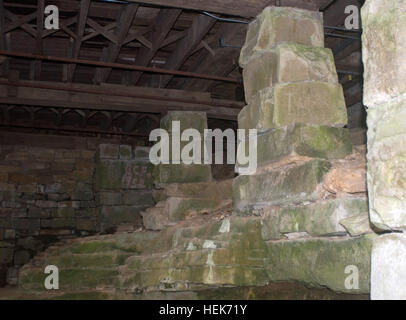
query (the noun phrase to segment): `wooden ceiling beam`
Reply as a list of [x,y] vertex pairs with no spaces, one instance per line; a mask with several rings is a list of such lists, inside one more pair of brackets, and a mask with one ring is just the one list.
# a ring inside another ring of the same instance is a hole
[[[244,43],[247,26],[242,24],[234,25],[236,24],[223,24],[214,38],[215,39],[211,45],[215,53],[215,56],[207,52],[202,52],[201,58],[196,59],[196,63],[192,70],[195,72],[211,74],[216,74],[224,76],[228,76],[228,74],[238,62],[238,58],[240,54],[240,48],[226,47],[223,48],[219,46],[219,39],[223,38],[225,43],[237,47],[241,46]],[[197,79],[191,79],[186,82],[179,84],[179,88],[196,91],[207,91],[215,81],[208,81]]]
[[130,2],[136,2],[141,4],[154,5],[166,7],[170,7],[200,11],[206,11],[210,12],[250,18],[256,17],[264,8],[270,5],[276,5],[278,1],[278,6],[290,6],[312,10],[318,10],[320,5],[318,0],[239,0],[212,0],[208,1],[194,0],[126,0]]
[[19,58],[35,59],[58,62],[79,64],[91,66],[122,69],[125,70],[141,71],[146,72],[159,73],[169,75],[173,75],[196,78],[221,81],[235,83],[239,83],[240,81],[234,78],[220,77],[213,75],[208,75],[176,70],[169,70],[165,69],[148,67],[144,67],[140,66],[127,64],[98,61],[79,59],[68,58],[52,56],[44,56],[26,53],[18,52],[14,52],[6,50],[0,50],[0,55]]
[[[199,14],[195,17],[192,25],[187,32],[187,35],[178,42],[175,49],[170,56],[167,61],[165,65],[165,69],[170,69],[175,70],[179,69],[190,55],[193,50],[198,46],[205,36],[213,26],[215,24],[216,20],[208,16]],[[160,87],[165,88],[169,83],[173,77],[172,75],[161,77],[160,82]]]
[[[78,20],[78,16],[76,16],[60,21],[60,28],[66,32],[67,28],[72,25],[76,23]],[[52,29],[50,30],[44,30],[43,34],[43,38],[47,37],[59,31],[58,29]]]
[[[89,110],[102,110],[126,112],[159,113],[175,110],[204,111],[212,118],[236,120],[239,113],[244,104],[236,101],[211,99],[210,97],[206,97],[204,93],[197,93],[186,91],[139,87],[135,87],[129,92],[128,87],[119,85],[104,85],[100,86],[69,83],[62,83],[56,84],[52,82],[36,81],[12,81],[4,79],[0,79],[0,104],[11,104],[60,108],[82,109]],[[15,87],[18,89],[10,96],[8,87]]]
[[[134,3],[134,4],[123,5],[120,10],[120,13],[117,19],[117,26],[114,33],[117,38],[117,44],[111,44],[102,51],[101,61],[110,62],[116,61],[119,55],[122,46],[128,34],[139,7],[139,5]],[[111,68],[103,69],[97,67],[94,78],[94,83],[99,84],[106,81],[111,72]]]
[[90,27],[94,30],[94,32],[88,35],[83,38],[83,41],[90,39],[98,35],[102,35],[104,37],[108,40],[115,44],[118,44],[118,40],[116,36],[116,35],[109,31],[116,27],[116,23],[112,23],[107,25],[104,27],[97,23],[97,22],[90,18],[88,18],[87,22]]
[[[78,20],[76,32],[76,38],[73,40],[72,51],[70,52],[70,56],[75,59],[79,57],[80,50],[85,29],[89,10],[90,6],[90,0],[81,0],[80,3],[80,7]],[[65,70],[64,73],[67,77],[67,82],[72,82],[73,80],[76,68],[76,64],[71,64],[67,65],[64,65]]]
[[33,20],[37,17],[37,11],[25,16],[21,17],[18,16],[14,14],[9,11],[4,9],[4,13],[5,17],[11,21],[13,21],[9,25],[5,27],[5,33],[11,32],[13,30],[17,28],[21,28],[29,34],[34,38],[36,38],[37,34],[35,29],[29,25],[27,23]]
[[[177,9],[161,9],[156,19],[153,23],[153,29],[152,34],[150,38],[152,44],[152,48],[141,48],[137,55],[136,61],[136,65],[143,66],[148,66],[152,59],[156,54],[160,47],[162,43],[166,38],[175,23],[182,11],[183,10]],[[132,76],[131,82],[136,85],[142,75],[142,72],[135,72]]]
[[[38,0],[37,5],[36,29],[36,52],[40,55],[44,54],[43,49],[43,40],[44,20],[45,0]],[[42,61],[40,60],[35,60],[30,62],[30,80],[40,80]]]

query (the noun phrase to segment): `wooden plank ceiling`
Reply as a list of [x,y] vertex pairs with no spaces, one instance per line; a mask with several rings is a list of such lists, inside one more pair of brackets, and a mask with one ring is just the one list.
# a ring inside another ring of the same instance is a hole
[[[75,129],[79,132],[85,132],[147,135],[151,129],[158,126],[160,116],[169,110],[202,110],[208,112],[209,117],[219,121],[234,120],[244,104],[241,85],[238,81],[242,77],[238,62],[239,51],[245,39],[247,24],[219,21],[205,14],[206,10],[219,17],[249,22],[267,5],[291,6],[315,10],[324,9],[326,26],[342,26],[345,18],[344,9],[347,4],[362,5],[362,0],[214,0],[210,1],[190,0],[131,0],[114,3],[110,1],[80,0],[0,0],[0,50],[17,53],[35,54],[35,60],[13,56],[0,57],[0,124],[4,127],[19,127],[53,129],[58,128]],[[353,89],[361,81],[360,40],[335,37],[326,37],[326,45],[335,51],[338,69],[345,69],[341,77],[342,82],[352,95],[346,97],[352,104],[361,100],[359,91]],[[46,30],[42,27],[44,23],[44,7],[50,4],[57,5],[60,16],[60,30]],[[112,68],[111,63],[135,66],[140,68]],[[41,56],[65,58],[64,62],[42,59]],[[155,72],[160,69],[173,70],[172,74],[162,74]],[[87,65],[80,60],[98,62],[98,65]],[[227,78],[232,81],[219,81],[211,76]],[[186,77],[178,71],[193,73],[191,77]],[[347,34],[336,30],[328,33]],[[348,76],[348,70],[352,75],[352,81]],[[235,127],[235,122],[227,125]]]

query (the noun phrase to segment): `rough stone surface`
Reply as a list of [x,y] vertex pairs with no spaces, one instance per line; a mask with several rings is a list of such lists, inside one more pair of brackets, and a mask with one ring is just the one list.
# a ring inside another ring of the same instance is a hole
[[96,174],[95,181],[97,190],[109,190],[132,189],[144,189],[151,188],[153,183],[152,180],[152,165],[133,161],[103,160],[102,160],[96,164]]
[[[288,281],[295,279],[314,287],[325,287],[339,291],[346,291],[344,284],[346,276],[345,269],[347,265],[357,265],[360,271],[360,290],[346,290],[353,295],[368,291],[370,248],[371,237],[363,237],[351,239],[345,238],[302,240],[283,242],[265,242],[261,236],[261,219],[237,217],[228,217],[219,221],[202,218],[188,225],[172,227],[160,232],[122,233],[109,236],[101,236],[79,240],[73,240],[62,246],[50,248],[42,255],[23,267],[20,273],[19,287],[26,293],[42,294],[47,293],[43,286],[44,278],[43,267],[50,264],[58,265],[60,272],[60,289],[56,294],[71,297],[73,292],[92,292],[96,286],[99,292],[115,292],[114,296],[118,298],[126,294],[134,294],[133,299],[147,292],[144,298],[161,297],[166,292],[173,292],[174,296],[181,297],[209,298],[214,296],[200,290],[233,288],[266,286],[273,279]],[[256,298],[253,292],[249,297]],[[245,296],[240,293],[234,297]]]
[[221,206],[223,198],[218,200],[216,198],[212,199],[186,198],[181,198],[171,197],[166,200],[167,211],[168,217],[170,222],[185,220],[187,217],[187,215],[191,215],[199,213],[207,213]]
[[370,208],[371,222],[380,229],[389,230],[406,229],[406,217],[405,213],[406,207],[405,174],[406,162],[405,158],[406,154],[406,145],[405,141],[406,131],[405,113],[406,98],[400,97],[392,101],[377,108],[368,109],[368,127],[375,130],[368,130],[368,188],[370,200]]
[[324,34],[322,14],[318,12],[282,7],[267,7],[248,27],[245,44],[242,49],[239,62],[243,68],[253,56],[263,50],[269,49],[280,43],[287,42],[292,42],[317,47],[324,47]]
[[403,0],[398,1],[378,0],[368,0],[362,8],[362,20],[363,32],[362,39],[363,47],[364,77],[364,104],[371,108],[382,104],[399,95],[406,93],[406,65],[403,60],[406,55],[406,18],[404,14],[406,7],[406,2]]
[[278,46],[274,49],[269,51],[264,51],[249,62],[245,67],[243,71],[244,84],[246,101],[250,103],[252,96],[262,89],[269,88],[278,83],[283,83],[307,81],[316,81],[334,83],[338,83],[338,79],[335,66],[333,54],[330,49],[311,47],[293,43],[289,44],[285,43]]
[[327,190],[333,193],[339,193],[341,192],[353,194],[354,193],[363,193],[367,192],[366,175],[366,167],[361,167],[359,168],[335,168],[327,175],[326,180],[324,185]]
[[248,110],[244,110],[240,118],[243,128],[255,128],[261,130],[281,127],[295,123],[304,123],[318,125],[325,125],[337,127],[342,127],[346,125],[348,120],[345,102],[343,92],[341,85],[322,82],[306,82],[300,83],[277,84],[274,88],[261,90],[253,97],[249,106]]
[[[358,293],[368,293],[370,289],[370,276],[371,254],[372,244],[376,235],[369,235],[356,238],[309,239],[286,241],[272,241],[267,243],[268,253],[268,258],[266,261],[266,266],[269,278],[273,281],[284,281],[293,279],[297,281],[302,281],[315,286],[325,286],[337,292]],[[348,266],[357,266],[359,273],[359,289],[347,289],[345,284],[348,276],[345,272]]]
[[150,208],[145,211],[141,212],[141,213],[143,220],[143,225],[147,230],[158,231],[162,230],[167,226],[169,222],[167,213],[165,209],[166,208],[162,208],[159,207],[155,208]]
[[[289,156],[299,155],[305,157],[318,158],[331,160],[332,159],[341,159],[352,153],[352,146],[350,133],[347,129],[322,126],[297,124],[278,129],[270,130],[258,135],[257,140],[257,165],[262,166],[279,161]],[[241,142],[246,144],[245,150],[248,150],[248,143],[254,143],[252,136]],[[242,148],[238,148],[237,154],[242,153]],[[245,167],[239,164],[238,167]]]
[[289,168],[276,169],[271,171],[260,174],[248,176],[239,176],[234,180],[233,189],[233,199],[234,209],[238,212],[248,212],[256,207],[260,208],[264,206],[300,203],[307,201],[315,201],[318,197],[318,188],[323,179],[324,175],[327,173],[331,166],[329,162],[321,160],[312,160],[303,164]]
[[371,299],[376,300],[406,300],[406,236],[403,234],[386,234],[375,239],[372,249],[371,266]]
[[176,183],[181,183],[204,182],[208,182],[212,180],[211,169],[211,165],[198,165],[192,164],[188,165],[184,164],[161,164],[163,165],[158,165],[154,171],[155,181],[163,184]]
[[233,180],[229,179],[229,180],[218,181],[214,181],[207,183],[191,183],[173,184],[169,184],[165,186],[165,194],[170,197],[203,198],[219,198],[224,200],[232,198],[232,186]]
[[[265,240],[273,240],[282,239],[286,234],[295,233],[305,233],[311,236],[330,236],[346,234],[346,228],[343,227],[342,223],[349,218],[365,218],[369,221],[368,214],[368,202],[366,198],[343,198],[341,199],[329,200],[306,205],[282,207],[283,208],[267,208],[263,214],[263,218],[262,235]],[[345,226],[355,226],[348,220]],[[363,234],[361,232],[354,235]],[[351,232],[354,227],[350,228]]]
[[108,231],[113,228],[117,228],[121,224],[132,224],[139,227],[142,225],[141,217],[140,212],[146,209],[146,206],[103,206],[100,211],[101,227],[102,231]]
[[347,231],[350,235],[354,237],[369,233],[373,233],[373,229],[372,231],[370,224],[369,216],[368,212],[363,212],[363,213],[349,217],[340,221],[340,223]]

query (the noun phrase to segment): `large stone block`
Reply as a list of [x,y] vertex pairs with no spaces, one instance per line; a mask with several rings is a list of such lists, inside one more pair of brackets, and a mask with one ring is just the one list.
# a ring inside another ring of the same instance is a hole
[[[322,126],[297,124],[281,128],[267,131],[257,136],[257,166],[262,166],[279,161],[287,157],[296,155],[306,157],[328,159],[341,159],[352,153],[351,135],[348,129]],[[237,159],[243,158],[243,148],[241,148],[241,144],[245,144],[245,153],[249,148],[249,144],[255,143],[252,136],[246,139],[241,142],[236,154],[241,155]],[[244,167],[244,165],[238,164],[238,167]]]
[[[265,263],[270,281],[296,281],[305,283],[312,286],[329,288],[334,291],[350,293],[350,294],[369,293],[370,289],[370,275],[371,253],[373,241],[376,237],[374,234],[355,238],[306,239],[287,241],[271,241],[267,243],[268,251],[268,258]],[[358,289],[355,284],[351,279],[351,275],[348,271],[353,271],[355,266],[358,271]]]
[[122,196],[121,192],[115,192],[103,191],[98,193],[96,198],[98,206],[99,205],[118,205],[122,204],[123,200],[122,201]]
[[123,204],[126,205],[141,205],[149,207],[151,207],[154,205],[154,201],[152,195],[152,191],[134,190],[128,190],[123,193]]
[[214,210],[220,206],[223,200],[209,199],[187,198],[179,198],[171,197],[166,200],[166,209],[168,216],[170,222],[185,220],[189,214],[190,217],[193,214],[205,212],[209,212]]
[[404,13],[406,9],[406,1],[370,0],[365,3],[362,9],[362,21],[363,33],[362,37],[363,49],[364,75],[364,104],[371,108],[379,105],[401,94],[406,93],[406,65],[404,61],[406,54],[406,17]]
[[159,183],[165,184],[170,183],[182,183],[203,182],[207,182],[212,180],[211,169],[211,165],[197,165],[193,164],[189,165],[181,164],[162,164],[164,165],[159,165],[154,169],[155,180]]
[[348,121],[346,106],[342,87],[338,84],[334,84],[323,82],[304,82],[298,83],[277,84],[274,88],[261,90],[253,98],[249,106],[249,118],[245,119],[245,123],[249,123],[248,128],[256,128],[261,130],[280,127],[295,123],[301,123],[339,127],[345,126]]
[[131,161],[101,160],[96,167],[95,185],[97,190],[109,190],[132,189],[146,189],[151,188],[153,184],[152,177],[152,173],[153,165],[149,164]]
[[250,103],[252,96],[262,89],[268,88],[278,83],[284,83],[306,81],[316,81],[334,83],[338,83],[338,78],[333,55],[330,49],[305,46],[298,44],[281,44],[274,49],[269,51],[265,51],[249,61],[243,71],[245,94],[246,101]]
[[69,218],[55,218],[53,219],[41,219],[41,228],[50,229],[67,229],[74,228],[76,223],[75,219]]
[[171,184],[166,185],[164,190],[166,195],[170,197],[202,198],[209,198],[214,199],[214,198],[226,200],[232,198],[232,186],[233,180],[228,180],[218,181],[199,183],[193,183]]
[[368,109],[368,127],[374,130],[368,130],[368,173],[367,177],[370,202],[370,214],[371,222],[380,229],[387,230],[406,229],[406,192],[405,188],[406,176],[406,99],[400,98],[377,108],[372,108]]
[[246,37],[246,41],[242,49],[239,62],[243,68],[253,56],[263,50],[269,49],[280,43],[288,42],[297,43],[310,46],[319,47],[324,47],[324,31],[322,14],[318,12],[285,7],[266,7],[263,11],[254,21],[250,23]]
[[403,234],[386,234],[375,239],[372,249],[371,266],[371,299],[376,300],[406,300],[406,236]]
[[305,163],[292,167],[277,169],[256,175],[252,175],[240,176],[234,179],[233,188],[233,202],[235,211],[242,213],[249,213],[254,208],[261,208],[265,206],[301,203],[305,201],[314,201],[318,199],[319,195],[319,187],[325,175],[332,166],[329,162],[322,160],[312,160]]
[[[329,236],[347,233],[345,228],[340,223],[348,217],[362,217],[368,219],[368,200],[365,198],[343,198],[341,199],[329,200],[306,205],[282,207],[270,208],[266,208],[263,216],[262,235],[265,240],[275,240],[283,238],[285,234],[294,233],[306,233],[312,236]],[[351,228],[352,225],[348,221],[347,228]]]

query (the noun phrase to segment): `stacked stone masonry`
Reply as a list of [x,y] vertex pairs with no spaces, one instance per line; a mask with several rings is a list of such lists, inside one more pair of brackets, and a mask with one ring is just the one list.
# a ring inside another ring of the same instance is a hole
[[368,184],[370,221],[379,231],[396,232],[379,237],[374,245],[372,254],[371,299],[406,299],[405,282],[406,277],[405,266],[406,237],[404,233],[406,229],[406,119],[406,64],[405,60],[406,52],[406,1],[372,0],[367,0],[362,10],[363,30],[362,40],[363,44],[364,80],[364,103],[368,108],[367,122],[368,126]]
[[[18,268],[28,262],[31,258],[51,244],[62,240],[91,235],[96,233],[113,231],[121,224],[130,224],[134,228],[141,227],[141,211],[153,205],[151,165],[145,162],[145,151],[141,146],[134,150],[130,145],[106,144],[83,138],[74,138],[80,142],[68,149],[60,148],[66,144],[67,139],[55,137],[45,137],[44,142],[54,140],[56,148],[52,145],[42,147],[29,145],[37,139],[40,146],[42,137],[30,139],[28,135],[16,134],[14,138],[21,141],[19,145],[3,143],[0,151],[0,286],[17,284]],[[107,179],[100,179],[107,172],[113,173]],[[143,155],[136,154],[143,151]]]
[[[338,81],[333,55],[330,49],[324,48],[322,13],[288,8],[278,8],[268,7],[249,25],[246,42],[241,53],[240,64],[243,69],[245,93],[248,104],[241,112],[239,118],[239,129],[257,129],[257,172],[252,175],[243,175],[236,178],[233,185],[233,202],[235,215],[260,217],[262,221],[262,236],[268,248],[268,278],[273,281],[295,280],[313,285],[324,285],[334,290],[345,291],[342,275],[348,265],[355,265],[363,274],[363,292],[369,292],[371,242],[374,237],[368,221],[368,202],[366,196],[366,176],[365,152],[362,147],[353,149],[350,132],[343,127],[347,124],[347,112],[342,88]],[[247,135],[239,144],[247,144],[245,148],[239,148],[238,152],[244,152],[255,137]],[[349,254],[343,248],[349,245],[359,256]],[[324,261],[330,261],[328,268],[322,272]],[[329,279],[323,280],[325,276],[324,271],[329,274]]]

